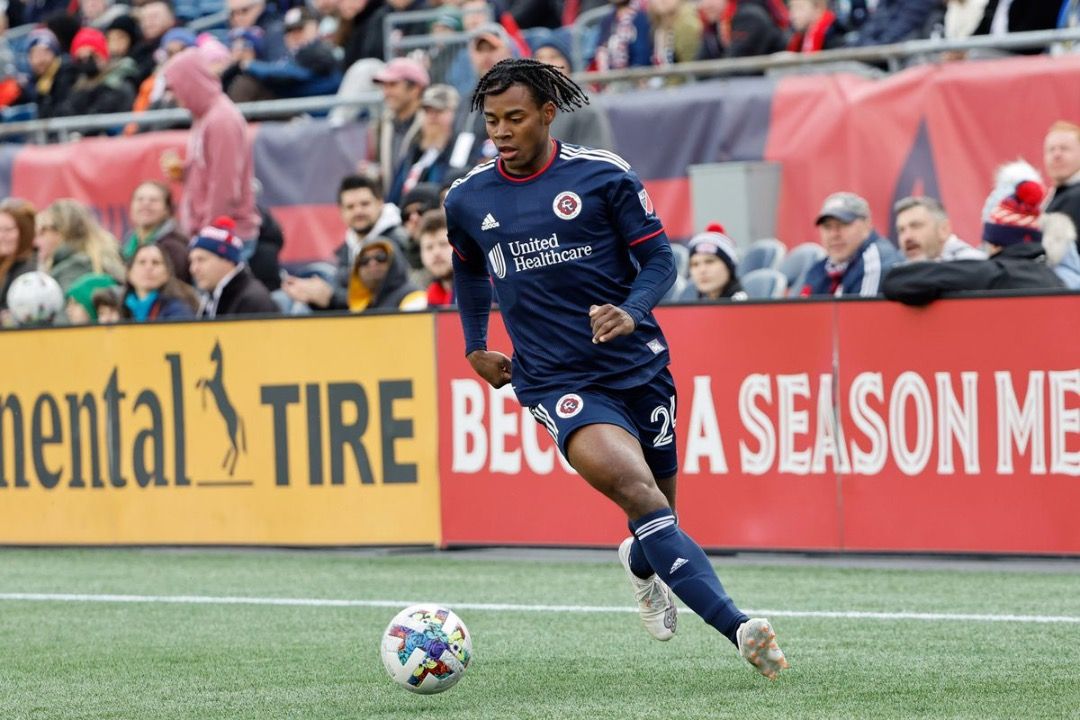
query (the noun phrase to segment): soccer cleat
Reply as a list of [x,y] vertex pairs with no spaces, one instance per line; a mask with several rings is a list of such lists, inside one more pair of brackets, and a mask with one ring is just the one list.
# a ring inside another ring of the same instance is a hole
[[630,550],[634,537],[628,537],[620,546],[618,551],[620,560],[632,585],[639,609],[640,618],[647,631],[657,640],[667,641],[675,634],[677,626],[677,608],[674,595],[668,586],[655,575],[648,579],[640,579],[631,571],[629,562]]
[[777,645],[775,633],[767,619],[753,618],[739,626],[737,633],[739,653],[763,675],[775,681],[780,671],[790,667],[783,653]]

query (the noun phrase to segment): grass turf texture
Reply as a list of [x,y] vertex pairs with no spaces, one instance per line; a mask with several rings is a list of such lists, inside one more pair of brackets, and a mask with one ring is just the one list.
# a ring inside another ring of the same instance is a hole
[[[441,696],[414,697],[388,680],[377,654],[378,641],[394,609],[361,608],[0,601],[0,719],[279,718],[629,719],[634,718],[1000,718],[1076,717],[1080,707],[1080,625],[913,620],[774,618],[773,623],[793,668],[773,684],[753,672],[726,640],[689,613],[683,613],[678,636],[667,644],[650,640],[633,613],[573,613],[459,610],[474,638],[475,662],[459,685]],[[629,589],[612,550],[612,563],[491,560],[455,554],[377,557],[323,552],[72,550],[0,550],[0,592],[292,597],[481,603],[630,606]],[[794,610],[851,610],[1080,616],[1076,574],[979,571],[846,569],[801,565],[719,564],[722,579],[743,607]]]

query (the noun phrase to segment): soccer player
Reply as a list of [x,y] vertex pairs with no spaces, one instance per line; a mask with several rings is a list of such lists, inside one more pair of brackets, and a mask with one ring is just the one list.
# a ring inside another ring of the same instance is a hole
[[[497,389],[511,381],[518,398],[547,429],[578,474],[626,512],[633,535],[622,543],[618,553],[634,589],[644,627],[658,640],[668,640],[676,630],[676,596],[729,639],[758,671],[772,679],[787,665],[768,620],[747,618],[726,594],[705,553],[678,525],[673,510],[678,465],[674,437],[676,400],[666,341],[651,311],[674,281],[675,267],[669,240],[638,177],[624,160],[611,152],[564,144],[548,134],[557,111],[571,111],[589,101],[580,88],[554,68],[530,59],[502,60],[480,79],[472,99],[473,109],[484,113],[486,130],[499,156],[479,165],[453,185],[444,202],[453,252],[455,291],[465,335],[467,359],[477,374]],[[514,360],[486,347],[492,284],[514,347]]]

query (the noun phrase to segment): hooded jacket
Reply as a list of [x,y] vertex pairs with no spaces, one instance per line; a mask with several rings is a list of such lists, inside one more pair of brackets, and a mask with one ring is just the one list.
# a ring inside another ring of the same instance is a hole
[[1046,262],[1045,251],[1041,242],[1007,245],[996,255],[987,260],[960,260],[946,263],[924,262],[909,263],[892,269],[884,279],[883,294],[889,299],[912,305],[924,305],[946,294],[961,291],[1026,289],[1060,290],[1065,286]]
[[191,111],[194,119],[188,138],[183,195],[179,215],[182,230],[191,236],[220,216],[232,217],[236,224],[235,235],[245,240],[253,240],[259,235],[260,219],[254,200],[253,186],[254,164],[252,147],[247,135],[247,123],[235,106],[223,92],[219,78],[208,68],[199,51],[189,48],[176,55],[164,68],[166,83],[180,103]]
[[397,244],[381,238],[369,243],[365,243],[365,248],[375,245],[380,245],[385,248],[390,258],[390,265],[381,287],[374,293],[360,281],[358,264],[353,265],[348,288],[348,307],[353,312],[363,312],[374,309],[420,310],[426,308],[426,293],[411,283],[408,278],[408,266]]
[[365,245],[377,239],[387,239],[392,241],[399,253],[404,251],[409,239],[401,224],[400,212],[395,205],[386,203],[377,221],[368,234],[362,238],[350,228],[346,233],[345,242],[334,251],[337,263],[337,277],[329,310],[343,310],[350,308],[350,288],[354,274],[353,269],[361,248]]

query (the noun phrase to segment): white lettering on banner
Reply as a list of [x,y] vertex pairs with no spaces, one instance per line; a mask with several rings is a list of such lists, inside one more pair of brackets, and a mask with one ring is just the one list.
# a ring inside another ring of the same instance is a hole
[[[547,431],[540,427],[526,408],[518,406],[510,385],[495,389],[477,379],[455,379],[450,382],[452,421],[452,473],[475,474],[483,472],[515,475],[525,471],[538,475],[548,475],[553,473],[556,458],[564,472],[571,474],[575,472],[555,448],[540,449],[540,435],[547,436]],[[520,436],[521,448],[509,449],[509,439]]]
[[849,393],[849,407],[853,423],[871,442],[870,450],[865,452],[857,442],[852,441],[851,452],[854,473],[871,476],[880,473],[888,459],[888,429],[881,415],[868,405],[867,398],[872,395],[879,403],[885,404],[883,377],[881,373],[864,372],[858,375],[852,384]]
[[[928,462],[933,443],[933,409],[928,387],[922,377],[910,370],[901,374],[894,385],[890,400],[890,443],[892,448],[894,461],[900,471],[908,475],[916,475],[922,472]],[[907,446],[908,426],[906,408],[909,399],[914,400],[916,437],[914,449]]]
[[688,433],[683,471],[692,474],[700,473],[700,460],[705,457],[708,461],[711,474],[728,473],[728,467],[713,399],[710,376],[695,376]]
[[760,397],[767,403],[771,403],[772,398],[770,378],[764,374],[753,374],[745,378],[740,388],[739,401],[740,418],[744,426],[758,441],[758,450],[753,453],[744,441],[740,440],[740,459],[742,471],[752,475],[763,475],[771,470],[776,454],[776,436],[770,417],[754,403],[756,398]]
[[822,374],[819,379],[819,387],[817,407],[817,430],[810,472],[814,474],[826,473],[826,457],[831,457],[833,471],[840,473],[851,473],[851,468],[843,432],[837,414],[834,409],[833,380],[831,374]]
[[953,451],[953,439],[957,440],[964,463],[965,474],[979,474],[978,449],[978,413],[977,390],[978,376],[976,372],[967,371],[960,373],[963,397],[962,405],[958,402],[952,386],[951,375],[947,372],[935,372],[938,403],[938,474],[954,474]]
[[506,440],[518,435],[518,412],[506,410],[507,400],[517,406],[511,385],[507,384],[501,388],[489,390],[490,410],[490,456],[489,471],[494,473],[519,474],[521,469],[521,451],[506,451]]
[[1050,440],[1051,452],[1050,473],[1075,476],[1080,475],[1080,452],[1070,452],[1066,450],[1067,445],[1066,434],[1080,432],[1080,408],[1065,409],[1065,400],[1067,393],[1080,394],[1080,369],[1064,371],[1049,371],[1051,430]]
[[[1063,371],[994,372],[995,408],[979,407],[979,373],[972,371],[903,372],[888,386],[881,372],[864,371],[854,377],[845,398],[838,397],[832,373],[821,373],[814,382],[809,374],[749,374],[740,382],[738,397],[738,422],[725,408],[717,406],[712,375],[694,376],[688,421],[674,425],[682,434],[683,474],[807,475],[848,474],[873,477],[885,472],[891,456],[895,470],[908,476],[965,474],[972,477],[981,473],[981,443],[996,440],[996,474],[1013,475],[1018,455],[1024,474],[1080,477],[1080,368]],[[465,474],[487,473],[548,475],[561,469],[573,473],[542,427],[525,408],[519,409],[509,386],[496,391],[477,379],[451,380],[453,472]],[[738,467],[729,470],[726,441],[733,432],[738,438]],[[1020,399],[1013,385],[1028,378]]]
[[779,460],[778,469],[780,473],[786,473],[804,475],[808,473],[810,468],[811,452],[809,448],[795,451],[795,435],[809,435],[809,414],[807,410],[795,410],[795,396],[810,399],[810,387],[808,375],[804,373],[796,375],[776,375],[779,435]]
[[1013,450],[1014,443],[1019,454],[1029,450],[1031,460],[1030,473],[1034,475],[1046,474],[1045,458],[1043,390],[1045,373],[1041,371],[1030,371],[1023,409],[1020,408],[1015,392],[1011,373],[1007,371],[996,371],[995,376],[997,395],[997,443],[998,451],[997,474],[1013,474]]
[[480,472],[484,467],[487,457],[487,432],[484,424],[485,402],[483,389],[477,381],[462,379],[451,380],[451,396],[453,423],[452,434],[452,472],[468,474]]

